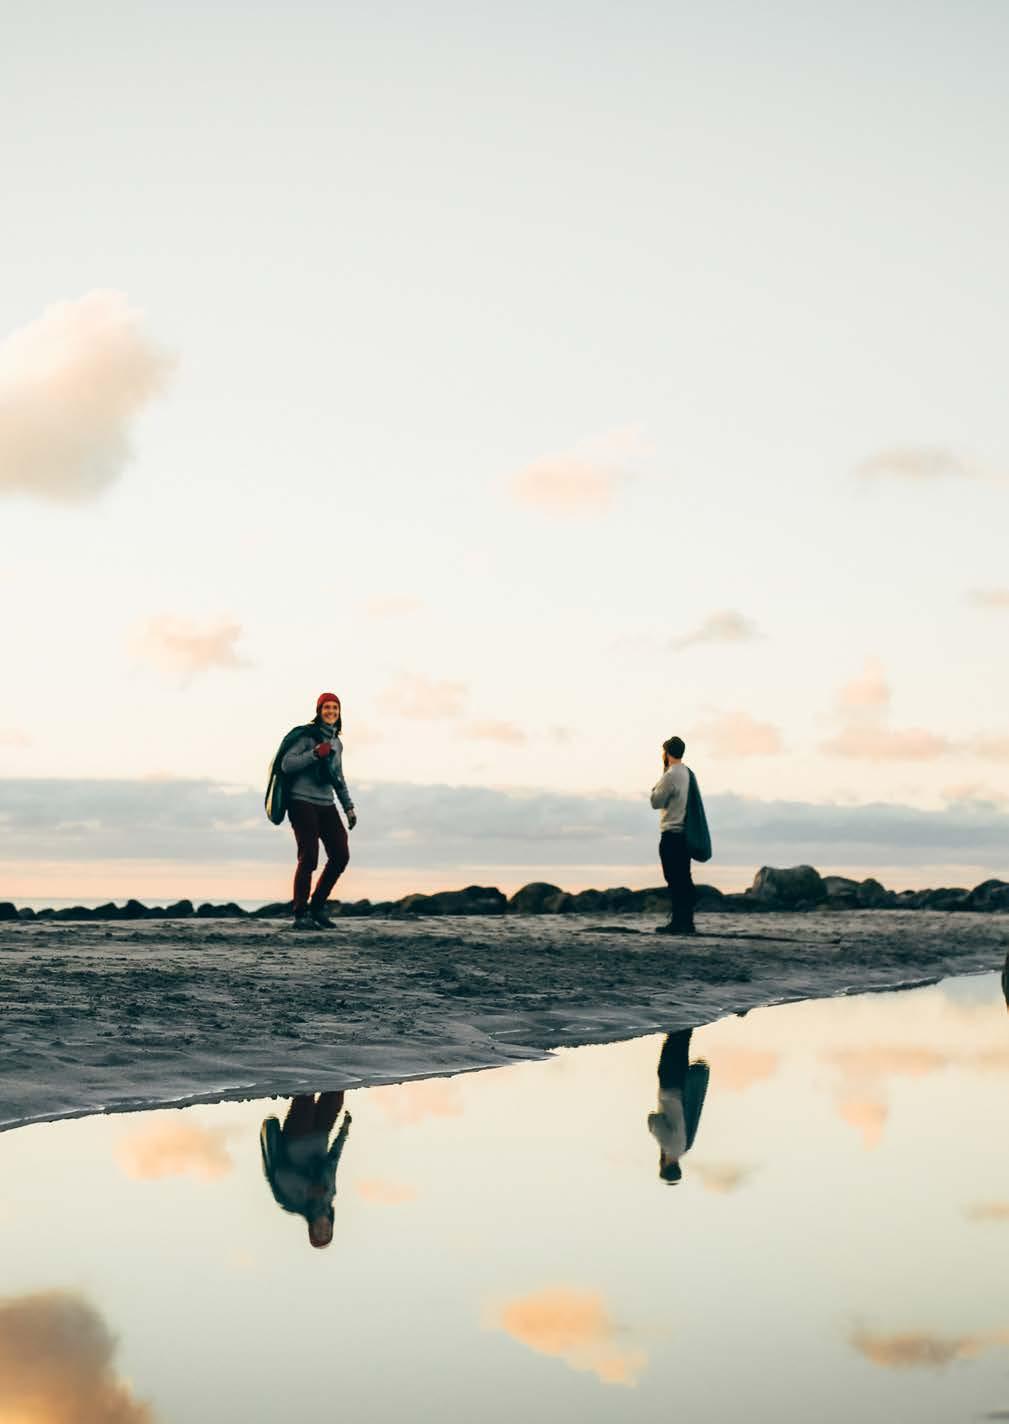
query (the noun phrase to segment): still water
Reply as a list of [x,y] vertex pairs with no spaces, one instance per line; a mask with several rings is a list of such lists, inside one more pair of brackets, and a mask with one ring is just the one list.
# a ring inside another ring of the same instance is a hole
[[31,1126],[0,1136],[0,1424],[200,1424],[318,1418],[382,1421],[682,1420],[687,1421],[943,1421],[1009,1417],[1009,1020],[996,976],[981,976],[914,991],[773,1007],[676,1035],[563,1051],[550,1060],[458,1077],[347,1091],[345,1098],[229,1104]]

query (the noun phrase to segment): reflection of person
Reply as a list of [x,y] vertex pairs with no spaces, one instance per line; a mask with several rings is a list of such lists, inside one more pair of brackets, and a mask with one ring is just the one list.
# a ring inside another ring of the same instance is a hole
[[659,1177],[670,1185],[679,1182],[682,1176],[680,1159],[693,1146],[706,1094],[710,1070],[702,1059],[689,1064],[689,1053],[692,1030],[688,1029],[668,1034],[663,1044],[658,1065],[658,1110],[648,1115],[648,1128],[660,1147]]
[[[348,836],[334,802],[335,791],[352,830],[357,822],[355,809],[342,771],[342,715],[339,697],[326,691],[318,697],[314,722],[286,738],[279,768],[288,779],[288,814],[297,843],[298,857],[293,889],[294,928],[308,930],[336,927],[326,912],[327,899],[349,861]],[[313,893],[311,889],[312,877],[318,863],[320,838],[328,856]]]
[[695,892],[691,870],[691,859],[707,861],[711,854],[710,839],[699,790],[694,773],[682,762],[685,746],[683,739],[674,736],[662,744],[663,775],[651,790],[651,806],[660,812],[660,833],[659,852],[663,873],[670,893],[671,915],[668,925],[660,927],[660,932],[679,934],[695,934],[694,917]]
[[1007,954],[1006,962],[1002,972],[1002,989],[1006,1002],[1007,1010],[1009,1010],[1009,954]]
[[327,1247],[332,1240],[334,1215],[333,1202],[336,1191],[336,1172],[351,1123],[351,1115],[346,1113],[336,1138],[330,1147],[329,1137],[344,1104],[344,1091],[293,1097],[282,1127],[276,1117],[266,1118],[261,1129],[260,1138],[264,1173],[277,1203],[284,1210],[304,1217],[308,1225],[309,1240],[314,1247]]

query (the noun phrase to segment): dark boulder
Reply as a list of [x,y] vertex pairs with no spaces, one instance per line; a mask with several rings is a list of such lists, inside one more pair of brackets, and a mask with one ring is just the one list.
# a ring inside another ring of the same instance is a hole
[[0,902],[0,921],[12,921],[18,919],[18,911],[15,905],[10,902]]
[[996,879],[990,879],[976,886],[969,894],[969,909],[987,912],[1009,912],[1009,883]]
[[468,886],[461,890],[436,892],[430,895],[415,894],[409,895],[397,902],[399,911],[406,915],[499,915],[504,913],[507,907],[507,899],[497,887]]
[[811,907],[827,898],[827,890],[818,872],[811,866],[802,865],[788,868],[760,867],[748,894],[751,899],[772,908],[781,909],[797,908],[801,903]]
[[30,907],[23,907],[18,910],[18,920],[28,921],[36,919],[36,913],[34,909]]
[[695,911],[716,912],[723,909],[726,896],[716,887],[705,884],[696,884],[695,889]]
[[126,903],[122,908],[118,917],[124,920],[129,920],[146,918],[149,912],[146,906],[142,903],[135,899],[128,899]]
[[826,894],[826,903],[830,909],[854,909],[859,907],[858,893],[859,889],[859,881],[842,876],[829,875],[822,878]]
[[565,897],[568,902],[562,912],[575,913],[626,913],[634,910],[633,894],[628,887],[617,887],[610,889],[596,889],[590,888]]
[[869,909],[892,908],[896,905],[896,897],[893,892],[887,889],[878,881],[872,878],[866,878],[858,884],[856,891],[859,907]]
[[120,908],[112,902],[108,902],[94,909],[94,918],[104,920],[113,920],[121,918]]
[[79,905],[55,909],[52,918],[62,921],[68,921],[90,920],[95,918],[94,910]]
[[559,887],[545,882],[533,882],[523,886],[513,894],[507,902],[509,911],[514,913],[529,914],[557,913],[561,901],[566,893]]
[[966,910],[972,908],[969,902],[971,894],[966,889],[955,887],[941,887],[917,892],[916,908],[944,912]]
[[670,905],[668,888],[663,887],[649,887],[631,892],[631,903],[629,907],[632,911],[642,914],[668,913]]
[[365,917],[372,914],[374,908],[369,899],[363,899],[358,901],[341,903],[340,912],[342,916],[359,917]]
[[193,902],[188,899],[184,899],[166,906],[164,912],[164,917],[174,919],[183,918],[191,916],[195,913]]
[[216,905],[205,902],[196,908],[195,915],[200,918],[231,919],[246,918],[248,913],[232,901],[228,903]]
[[286,918],[293,915],[293,901],[273,902],[262,906],[250,912],[250,917],[260,919]]

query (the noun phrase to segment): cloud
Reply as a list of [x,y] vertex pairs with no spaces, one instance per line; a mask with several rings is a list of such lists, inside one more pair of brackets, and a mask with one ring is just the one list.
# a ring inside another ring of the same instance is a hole
[[150,619],[131,639],[131,650],[135,658],[148,663],[167,674],[188,679],[215,669],[239,668],[246,665],[235,646],[244,631],[238,623],[222,620],[201,627],[190,620],[165,615]]
[[24,749],[32,745],[32,739],[25,733],[17,729],[0,729],[0,747],[8,747],[18,749]]
[[893,761],[931,761],[950,754],[956,748],[949,739],[920,728],[895,729],[886,726],[857,724],[845,727],[821,743],[821,749],[828,754],[846,758],[878,762]]
[[404,1204],[414,1201],[417,1197],[416,1188],[408,1184],[376,1178],[359,1180],[355,1185],[358,1195],[365,1201],[372,1205],[391,1206]]
[[490,741],[508,745],[524,745],[528,739],[526,733],[514,723],[496,720],[472,722],[466,729],[464,735],[469,739]]
[[429,1118],[453,1118],[463,1115],[463,1100],[459,1084],[454,1079],[429,1079],[371,1089],[368,1100],[375,1102],[392,1122],[399,1126],[413,1126]]
[[968,600],[973,606],[988,608],[1009,608],[1009,589],[1005,588],[975,589],[968,594]]
[[840,690],[838,698],[840,706],[846,710],[876,709],[888,706],[891,699],[891,689],[885,677],[882,665],[878,659],[871,658],[866,661],[862,675],[845,684]]
[[708,615],[697,628],[670,641],[670,648],[681,649],[701,643],[750,641],[760,636],[756,625],[742,614],[733,610],[721,610]]
[[863,461],[857,468],[858,477],[867,480],[894,479],[914,482],[927,482],[945,479],[974,479],[982,476],[982,471],[976,464],[943,447],[909,447],[893,447],[878,453]]
[[1009,762],[1009,736],[991,736],[979,735],[970,739],[965,748],[970,753],[980,759],[998,762]]
[[627,427],[593,438],[574,450],[535,460],[511,476],[507,484],[512,498],[521,505],[555,515],[605,514],[613,505],[619,493],[632,477],[627,467],[652,451],[639,428]]
[[928,1368],[942,1368],[957,1360],[975,1358],[991,1348],[1009,1345],[1009,1331],[1002,1330],[948,1337],[924,1331],[886,1335],[858,1329],[850,1337],[850,1342],[857,1351],[873,1364],[889,1369]]
[[153,1180],[173,1176],[191,1175],[206,1180],[220,1179],[232,1172],[234,1164],[227,1146],[230,1129],[212,1129],[193,1122],[180,1121],[143,1128],[121,1139],[116,1148],[117,1161],[126,1175],[135,1180]]
[[779,730],[772,724],[759,721],[742,712],[720,714],[700,728],[693,729],[691,736],[705,745],[715,756],[723,758],[778,755],[784,750]]
[[0,1300],[0,1418],[30,1424],[154,1424],[155,1414],[150,1406],[136,1398],[129,1383],[114,1372],[116,1342],[100,1314],[82,1296],[61,1292],[49,1292]]
[[436,681],[422,675],[402,674],[382,695],[383,706],[393,714],[413,720],[437,720],[453,718],[461,714],[468,696],[468,684],[461,682],[444,680]]
[[966,1218],[973,1222],[990,1222],[1009,1223],[1009,1202],[1005,1201],[974,1203],[965,1209]]
[[40,318],[10,335],[0,346],[0,493],[27,494],[67,503],[82,502],[98,495],[121,476],[131,456],[130,425],[141,409],[164,385],[173,363],[145,334],[141,315],[120,292],[95,291],[78,300],[49,307]]
[[552,1287],[507,1301],[489,1314],[488,1323],[538,1354],[560,1359],[572,1370],[591,1373],[604,1384],[634,1387],[647,1362],[647,1355],[642,1349],[622,1343],[624,1333],[611,1317],[600,1293],[563,1287]]
[[[654,855],[655,816],[646,797],[393,782],[351,783],[357,803],[368,810],[354,834],[361,858],[390,867],[525,866],[536,864],[610,867],[650,861]],[[0,862],[70,862],[116,860],[193,864],[227,861],[276,865],[279,843],[263,819],[261,786],[239,788],[205,779],[118,780],[0,777]],[[705,803],[722,864],[749,864],[886,865],[944,864],[988,867],[992,875],[1008,875],[1009,813],[994,806],[968,802],[930,811],[897,804],[839,804],[761,799],[733,794],[710,794]],[[406,828],[412,832],[409,842],[395,839],[392,832]],[[144,824],[145,835],[137,841],[136,825]]]
[[366,605],[366,612],[369,617],[378,619],[405,616],[421,610],[424,606],[423,600],[409,595],[389,595],[372,597]]

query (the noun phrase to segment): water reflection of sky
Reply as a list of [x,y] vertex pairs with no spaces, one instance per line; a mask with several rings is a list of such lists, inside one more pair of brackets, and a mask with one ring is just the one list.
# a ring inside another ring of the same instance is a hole
[[926,990],[772,1008],[694,1030],[686,1058],[710,1065],[708,1092],[676,1185],[659,1180],[659,1144],[647,1121],[657,1109],[661,1035],[473,1075],[346,1093],[352,1121],[338,1166],[332,1245],[313,1251],[303,1219],[278,1207],[260,1166],[260,1125],[287,1103],[233,1104],[41,1125],[0,1136],[0,1422],[138,1424],[278,1420],[324,1409],[350,1419],[623,1420],[951,1420],[1009,1409],[1009,1157],[1004,1150],[1009,1024],[994,975]]

